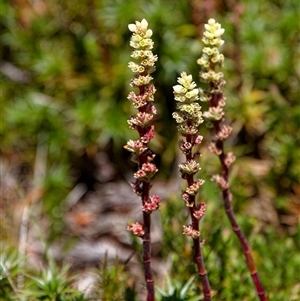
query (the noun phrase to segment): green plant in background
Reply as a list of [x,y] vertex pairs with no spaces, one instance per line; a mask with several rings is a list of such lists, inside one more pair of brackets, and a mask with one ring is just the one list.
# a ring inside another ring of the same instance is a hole
[[[162,127],[157,127],[157,135],[152,144],[160,158],[160,175],[169,176],[176,140],[169,130],[172,108],[172,87],[175,75],[189,69],[195,78],[197,67],[194,63],[201,48],[200,37],[197,33],[202,31],[204,16],[207,12],[205,5],[194,1],[165,1],[162,6],[160,1],[140,1],[138,6],[134,0],[113,1],[109,0],[99,0],[86,3],[76,0],[71,3],[54,0],[48,3],[42,1],[17,3],[5,0],[1,4],[1,43],[3,47],[1,69],[3,114],[5,121],[1,130],[2,142],[1,146],[5,159],[17,155],[21,168],[30,173],[33,162],[38,133],[45,133],[49,138],[49,149],[47,183],[44,200],[45,208],[56,224],[61,221],[55,214],[60,204],[75,184],[80,173],[75,165],[84,154],[93,162],[98,149],[108,149],[114,154],[118,164],[124,164],[121,147],[131,136],[129,129],[123,126],[130,109],[126,101],[127,85],[130,75],[126,68],[129,49],[125,45],[128,38],[127,24],[141,15],[146,16],[156,32],[155,52],[161,57],[157,65],[156,77],[158,81],[157,93],[165,105],[159,106]],[[273,194],[275,206],[279,206],[282,211],[289,212],[289,192],[297,196],[295,186],[299,177],[297,150],[299,146],[299,138],[291,139],[298,128],[299,112],[297,105],[299,74],[298,65],[299,53],[297,49],[298,1],[294,0],[256,3],[252,0],[234,5],[235,1],[227,0],[221,5],[212,6],[210,13],[219,17],[228,34],[226,53],[226,77],[231,79],[227,86],[226,95],[232,100],[228,105],[228,117],[232,120],[236,138],[236,153],[243,161],[252,158],[272,163],[275,168],[267,171],[263,181],[268,191]],[[256,189],[261,180],[254,176],[238,178],[247,182],[245,186]],[[257,99],[257,93],[264,94],[264,101]],[[240,90],[234,91],[239,80],[242,84]],[[288,116],[290,123],[284,123],[282,116]],[[16,67],[18,71],[9,73],[10,68]],[[235,52],[239,53],[239,60],[235,59]],[[258,16],[254,25],[252,16]],[[240,12],[237,19],[234,11]],[[54,180],[58,172],[60,179]],[[243,189],[237,189],[240,195]],[[61,50],[57,57],[57,49]]]
[[193,283],[195,276],[191,276],[188,281],[182,286],[180,282],[172,281],[168,276],[167,279],[167,290],[165,291],[159,288],[158,289],[158,290],[161,295],[162,296],[161,301],[195,301],[199,300],[199,296],[193,297],[189,297],[189,292]]
[[25,295],[28,301],[35,300],[63,301],[81,301],[85,300],[83,293],[77,290],[72,288],[72,284],[78,276],[71,277],[68,272],[69,272],[70,266],[66,265],[62,267],[57,266],[52,258],[48,258],[48,266],[44,267],[39,275],[28,275],[28,277],[32,279],[32,283],[29,288],[23,291],[24,297]]
[[134,92],[130,92],[128,98],[136,109],[138,109],[138,113],[130,118],[128,121],[130,128],[136,130],[140,136],[138,141],[129,140],[124,148],[133,152],[132,161],[138,164],[139,169],[134,175],[136,180],[132,185],[134,192],[142,199],[143,223],[134,223],[127,227],[131,231],[136,235],[143,239],[143,261],[145,278],[148,294],[147,301],[154,301],[155,296],[154,291],[154,282],[151,270],[151,237],[150,233],[151,227],[151,213],[159,209],[160,197],[156,195],[149,196],[149,192],[152,186],[150,181],[158,170],[156,166],[153,162],[155,156],[148,146],[148,143],[154,138],[154,130],[153,119],[156,113],[156,109],[153,103],[154,99],[155,87],[151,82],[152,78],[150,74],[155,71],[155,63],[157,60],[157,56],[152,54],[153,42],[151,38],[152,34],[152,30],[148,28],[148,22],[144,19],[140,22],[138,21],[134,24],[129,24],[129,29],[133,34],[130,41],[130,45],[134,50],[131,55],[134,58],[139,60],[139,64],[132,62],[128,64],[130,69],[136,74],[130,83],[132,87],[139,89],[139,95]]
[[230,221],[233,230],[236,234],[241,244],[249,270],[259,297],[263,301],[267,299],[257,273],[253,258],[252,253],[246,238],[235,217],[232,205],[232,195],[228,184],[229,168],[235,159],[231,152],[226,153],[224,149],[224,142],[230,134],[233,129],[228,125],[224,124],[224,114],[225,98],[222,91],[222,87],[225,83],[222,72],[217,72],[216,68],[223,65],[224,55],[219,52],[219,48],[225,42],[220,38],[224,33],[224,29],[214,19],[210,19],[206,25],[203,40],[205,47],[202,51],[202,57],[197,62],[202,68],[200,75],[200,80],[209,86],[206,90],[201,90],[201,101],[209,101],[210,106],[208,111],[202,115],[211,120],[214,126],[215,134],[213,140],[210,145],[210,150],[219,157],[222,167],[221,175],[214,175],[212,178],[218,185],[221,188],[226,213]]
[[[0,264],[0,300],[36,301],[40,300],[57,301],[79,301],[87,300],[82,292],[72,287],[79,276],[71,276],[69,271],[70,267],[69,265],[59,266],[55,263],[54,259],[47,255],[47,264],[41,269],[40,273],[34,273],[25,266],[26,270],[20,263],[25,258],[20,258],[17,251],[6,248],[1,249]],[[20,278],[22,278],[22,283],[21,285]]]
[[15,295],[16,295],[18,290],[17,285],[18,267],[20,259],[19,260],[17,251],[9,248],[2,248],[0,256],[0,300],[9,300],[7,301],[13,300]]
[[135,291],[133,287],[128,284],[129,275],[126,271],[126,266],[120,263],[117,258],[113,264],[109,263],[106,255],[101,265],[100,270],[99,281],[95,285],[95,293],[91,296],[91,300],[99,298],[101,296],[101,301],[133,301],[137,300],[137,296]]
[[211,301],[211,292],[208,278],[204,263],[203,255],[201,249],[201,244],[199,226],[199,222],[206,212],[206,204],[202,202],[199,205],[196,198],[197,194],[205,180],[201,179],[195,180],[194,177],[199,171],[201,169],[199,164],[196,160],[200,155],[200,153],[193,151],[193,147],[198,146],[201,144],[203,137],[198,134],[198,127],[203,121],[201,107],[197,101],[199,98],[199,91],[191,76],[183,72],[178,79],[179,84],[173,87],[175,98],[177,102],[176,107],[177,111],[172,114],[177,123],[178,132],[185,138],[179,141],[179,147],[186,160],[184,163],[179,164],[180,175],[187,183],[187,187],[182,194],[182,198],[186,205],[189,211],[192,224],[184,227],[183,233],[193,239],[194,261],[197,266],[199,276],[202,282],[203,288],[204,300]]

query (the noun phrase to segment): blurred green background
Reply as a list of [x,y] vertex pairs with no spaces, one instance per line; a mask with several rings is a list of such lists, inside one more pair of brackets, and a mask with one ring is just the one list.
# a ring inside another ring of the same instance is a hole
[[[17,245],[20,221],[13,218],[13,212],[22,206],[24,199],[34,202],[42,197],[41,213],[53,221],[52,231],[47,239],[56,240],[63,227],[60,211],[62,202],[78,183],[85,183],[90,191],[96,184],[116,181],[135,170],[122,146],[136,135],[127,126],[127,119],[134,112],[127,97],[131,72],[127,66],[130,56],[128,24],[145,17],[153,31],[154,51],[159,59],[153,81],[157,89],[156,100],[159,115],[156,121],[156,135],[151,147],[157,155],[157,163],[160,169],[155,181],[170,181],[175,175],[177,156],[177,138],[175,125],[171,116],[175,106],[171,89],[181,71],[192,74],[197,83],[199,70],[196,60],[201,56],[201,36],[204,23],[212,16],[225,28],[223,52],[225,56],[224,72],[227,83],[225,87],[227,119],[234,129],[226,147],[235,153],[237,160],[232,169],[231,183],[238,219],[254,247],[263,282],[273,300],[296,300],[300,290],[300,261],[296,255],[300,250],[299,222],[300,206],[300,102],[300,69],[299,4],[297,0],[259,1],[253,0],[241,1],[153,0],[85,0],[60,1],[56,0],[2,0],[1,5],[1,160],[3,181],[1,207],[4,213],[0,225],[2,244]],[[228,223],[221,207],[218,191],[208,180],[219,169],[218,161],[203,148],[202,177],[207,179],[203,194],[210,208],[203,224],[203,236],[209,249],[206,254],[209,258],[208,267],[218,300],[255,300],[255,294],[249,291],[252,285],[244,266],[242,255],[238,262],[234,261],[240,249],[234,238],[227,238]],[[177,212],[184,210],[178,196],[173,196],[162,206],[161,217],[165,232],[160,257],[173,258],[172,278],[183,285],[195,271],[192,265],[185,271],[190,254],[184,237],[174,244],[173,237],[177,236],[185,217]],[[114,169],[112,177],[95,178],[99,154],[106,154]],[[209,141],[209,130],[201,129],[206,138],[204,145]],[[182,247],[188,254],[178,254],[178,246]],[[249,284],[241,288],[241,278]]]

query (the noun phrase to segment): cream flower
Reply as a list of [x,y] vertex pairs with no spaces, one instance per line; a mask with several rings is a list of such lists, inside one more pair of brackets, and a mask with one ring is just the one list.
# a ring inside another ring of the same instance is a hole
[[[144,18],[141,22],[137,21],[136,22],[135,24],[129,24],[128,27],[131,32],[137,33],[139,31],[145,32],[147,31],[148,23]],[[151,30],[146,34],[151,36],[152,35],[152,31]]]

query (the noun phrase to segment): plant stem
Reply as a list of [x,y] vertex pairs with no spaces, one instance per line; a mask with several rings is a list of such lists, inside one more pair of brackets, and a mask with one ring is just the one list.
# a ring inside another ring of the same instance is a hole
[[[211,301],[211,292],[210,285],[204,263],[202,251],[200,243],[200,237],[196,237],[198,238],[193,238],[194,260],[195,263],[197,267],[198,273],[200,277],[202,284],[203,287],[204,301]],[[194,203],[193,207],[189,207],[189,211],[192,222],[192,226],[193,230],[199,231],[199,220],[195,218],[194,213],[194,212],[196,208],[195,196],[190,196],[190,203]],[[195,183],[193,175],[189,175],[188,177],[187,175],[187,181],[189,187]],[[190,153],[186,155],[186,161],[190,161],[193,157],[192,153]],[[190,135],[186,137],[187,142],[192,143],[192,140]]]
[[203,121],[201,107],[197,101],[199,100],[199,91],[194,82],[191,75],[188,75],[183,71],[177,81],[179,85],[173,86],[174,94],[174,98],[177,102],[176,107],[177,111],[171,114],[178,124],[177,128],[184,138],[179,141],[179,147],[181,151],[185,156],[185,162],[179,164],[179,170],[182,178],[187,181],[187,188],[182,193],[182,198],[188,208],[191,219],[191,224],[182,226],[184,227],[183,233],[193,239],[193,247],[194,253],[193,260],[197,266],[198,274],[202,283],[204,298],[205,301],[211,301],[211,290],[206,270],[204,264],[200,238],[199,223],[201,219],[205,214],[206,210],[206,205],[202,202],[198,204],[196,202],[196,196],[204,182],[203,179],[194,180],[194,175],[201,169],[200,164],[196,162],[196,159],[200,157],[200,152],[193,152],[193,147],[197,145],[201,144],[203,137],[198,134],[199,130],[198,127]]
[[[202,251],[200,243],[200,238],[199,237],[193,239],[194,259],[194,261],[197,267],[198,273],[200,277],[202,284],[203,287],[204,301],[211,301],[211,292],[210,285],[204,263]],[[199,222],[193,215],[194,209],[190,207],[190,213],[192,220],[192,225],[193,229],[199,231]]]
[[[149,213],[143,211],[144,234],[142,239],[143,241],[143,261],[144,273],[148,295],[147,296],[147,301],[154,301],[155,299],[154,288],[154,281],[152,276],[151,265],[151,233],[150,235],[151,227],[151,217]],[[148,201],[149,197],[150,183],[144,182],[143,181],[142,193],[142,197],[141,195],[143,205]],[[141,162],[143,157],[144,156],[141,156]]]
[[[247,265],[249,270],[256,289],[257,294],[261,301],[268,301],[258,275],[258,274],[253,258],[251,249],[243,232],[236,220],[233,208],[231,204],[231,194],[229,186],[225,189],[222,192],[223,201],[226,213],[231,224],[233,230],[237,236],[239,240],[243,250],[246,260]],[[218,138],[216,141],[216,146],[222,153],[218,156],[221,163],[222,169],[222,176],[228,184],[228,180],[229,170],[225,162],[226,155],[224,151],[224,142]],[[213,93],[210,102],[210,107],[217,107],[220,99],[223,98],[222,93]],[[216,133],[220,131],[222,119],[213,121],[214,127]],[[211,84],[212,88],[215,87]]]
[[153,162],[155,156],[148,146],[149,141],[154,138],[154,131],[153,118],[156,113],[156,109],[153,103],[154,99],[155,87],[151,82],[153,78],[149,75],[155,71],[155,63],[158,57],[152,53],[153,43],[151,39],[152,34],[152,30],[148,28],[148,23],[144,18],[141,22],[137,21],[133,24],[128,25],[129,30],[133,33],[130,42],[130,46],[134,48],[131,57],[139,60],[139,64],[133,62],[129,62],[128,66],[135,74],[130,83],[132,87],[140,89],[138,95],[133,91],[129,93],[128,98],[136,109],[138,109],[138,113],[130,118],[128,121],[130,128],[137,131],[139,135],[139,140],[129,140],[125,148],[133,153],[132,161],[138,164],[138,170],[134,175],[136,181],[132,183],[133,191],[142,199],[143,223],[138,223],[132,224],[126,228],[143,239],[143,263],[147,292],[147,301],[155,301],[154,282],[151,269],[151,213],[159,208],[160,198],[156,195],[149,196],[151,187],[150,180],[158,170],[156,166]]
[[[154,301],[155,299],[154,286],[154,282],[151,269],[151,232],[150,234],[151,228],[151,213],[146,213],[148,212],[143,211],[144,234],[142,238],[143,242],[143,259],[144,273],[148,295],[147,296],[147,301]],[[141,196],[143,206],[149,201],[149,193],[151,186],[150,182],[142,181],[142,194]],[[148,162],[147,155],[143,153],[140,157],[140,167],[141,169],[143,164]],[[145,86],[141,86],[139,89],[140,95],[143,95],[145,92]],[[143,136],[144,133],[140,132],[140,136]],[[140,113],[144,109],[139,109]]]
[[151,244],[150,227],[151,223],[150,214],[143,212],[144,231],[145,231],[143,238],[143,262],[145,278],[148,295],[147,296],[147,301],[153,301],[155,300],[154,287],[154,281],[152,276],[151,265]]

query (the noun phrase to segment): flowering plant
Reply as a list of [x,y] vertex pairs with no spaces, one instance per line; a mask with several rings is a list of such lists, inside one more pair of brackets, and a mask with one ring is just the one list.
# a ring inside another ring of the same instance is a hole
[[[224,142],[232,131],[231,127],[224,123],[224,108],[226,100],[221,89],[225,82],[223,73],[216,71],[217,67],[222,67],[224,56],[219,49],[225,42],[221,38],[225,30],[214,19],[210,19],[205,26],[204,36],[202,40],[205,45],[202,52],[202,56],[196,61],[201,67],[200,80],[207,85],[207,89],[198,89],[191,75],[183,71],[178,79],[178,84],[173,86],[174,96],[176,103],[176,111],[172,116],[176,120],[178,132],[184,137],[179,141],[179,149],[185,157],[185,162],[179,164],[180,176],[188,183],[181,196],[190,214],[191,224],[183,225],[183,233],[193,239],[194,259],[203,287],[204,301],[212,301],[210,285],[205,267],[201,248],[202,244],[199,222],[206,213],[206,203],[197,201],[197,194],[204,183],[204,179],[196,179],[195,176],[201,169],[197,159],[202,155],[193,149],[201,144],[203,137],[198,133],[200,124],[204,122],[205,117],[212,122],[214,129],[214,137],[208,148],[219,157],[222,168],[222,174],[213,175],[212,180],[217,183],[222,192],[225,209],[233,229],[240,241],[258,295],[261,301],[267,300],[256,270],[250,248],[244,235],[235,218],[231,203],[232,196],[228,182],[229,168],[235,159],[233,153],[224,151]],[[147,301],[154,301],[154,287],[150,264],[151,260],[150,216],[152,212],[158,209],[161,201],[159,196],[154,195],[150,196],[151,180],[158,170],[153,161],[155,156],[148,146],[149,141],[154,137],[154,128],[153,121],[156,109],[153,103],[155,90],[150,73],[154,73],[157,56],[152,53],[153,43],[151,39],[152,30],[148,28],[148,22],[144,19],[129,25],[129,29],[133,34],[130,41],[130,46],[134,48],[131,56],[139,61],[139,63],[129,62],[129,67],[135,74],[131,82],[131,87],[138,88],[139,94],[131,91],[128,97],[138,112],[128,120],[130,128],[136,130],[140,137],[138,141],[129,140],[125,146],[126,149],[133,153],[132,160],[138,164],[139,168],[134,175],[136,180],[132,185],[134,192],[142,199],[143,222],[137,222],[128,226],[128,230],[143,239],[143,261],[148,294]],[[202,113],[198,100],[209,102],[209,110]]]
[[133,33],[130,41],[130,45],[134,50],[130,56],[138,61],[138,63],[133,62],[129,62],[128,66],[135,75],[131,81],[131,86],[138,89],[138,93],[131,91],[127,97],[138,111],[138,112],[128,120],[129,127],[139,133],[139,140],[129,140],[124,147],[133,154],[131,159],[138,164],[139,169],[134,175],[136,180],[132,184],[133,190],[142,199],[143,223],[140,222],[129,225],[127,229],[143,239],[143,261],[148,295],[147,301],[154,301],[154,284],[151,269],[151,242],[150,229],[151,223],[150,214],[158,209],[161,201],[159,196],[149,194],[151,187],[150,181],[158,170],[156,166],[153,162],[155,156],[148,146],[149,141],[154,137],[154,131],[153,118],[156,113],[156,109],[153,103],[154,99],[155,87],[151,82],[152,78],[150,74],[155,71],[155,63],[157,60],[157,56],[152,54],[153,42],[151,38],[152,34],[152,30],[148,28],[148,23],[144,18],[141,22],[137,21],[133,24],[129,24],[128,28]]
[[224,149],[224,142],[231,133],[233,128],[224,123],[224,107],[226,104],[226,99],[222,91],[222,87],[225,83],[224,74],[216,71],[217,67],[221,67],[224,60],[224,55],[220,53],[220,48],[224,43],[221,37],[225,31],[214,19],[209,19],[207,24],[205,24],[205,29],[203,40],[205,46],[202,51],[202,56],[196,61],[202,68],[200,75],[200,80],[207,85],[207,90],[200,90],[200,100],[205,101],[209,101],[209,110],[203,113],[204,117],[209,119],[213,123],[214,133],[214,137],[209,147],[210,151],[218,156],[221,164],[221,174],[213,175],[212,180],[218,185],[221,190],[226,213],[231,224],[233,230],[236,234],[240,242],[246,259],[247,265],[254,283],[258,295],[261,301],[267,300],[256,269],[252,255],[251,249],[243,232],[236,220],[232,205],[232,196],[228,182],[229,168],[236,159],[232,152],[226,153]]
[[192,238],[194,243],[194,261],[197,265],[198,273],[202,281],[204,296],[204,300],[208,301],[211,300],[211,295],[210,286],[204,264],[201,248],[201,244],[199,226],[199,222],[206,212],[206,204],[203,202],[197,204],[196,196],[201,187],[204,183],[203,179],[194,180],[194,175],[201,170],[200,166],[196,159],[200,157],[200,152],[193,152],[193,147],[200,145],[203,138],[198,132],[199,125],[203,122],[201,107],[197,101],[199,100],[199,91],[191,75],[187,75],[184,71],[178,79],[179,86],[178,84],[173,87],[175,99],[177,101],[176,106],[177,111],[172,114],[177,123],[177,128],[179,132],[183,137],[179,142],[179,146],[180,150],[185,156],[186,161],[178,165],[181,177],[187,181],[187,187],[182,193],[182,198],[186,205],[190,214],[191,224],[183,226],[183,234],[184,234]]

